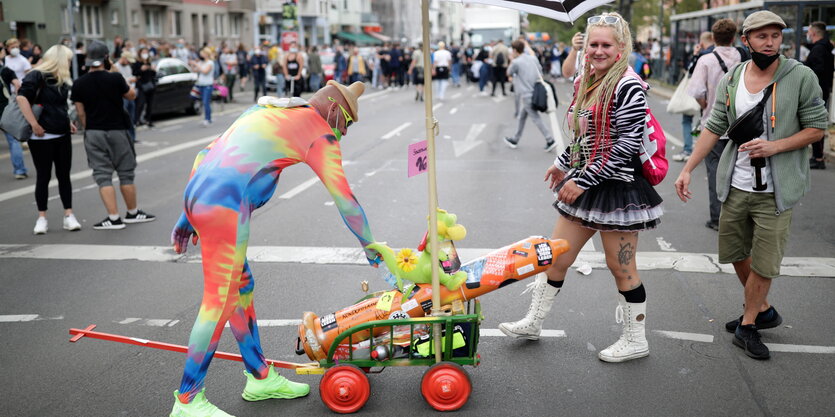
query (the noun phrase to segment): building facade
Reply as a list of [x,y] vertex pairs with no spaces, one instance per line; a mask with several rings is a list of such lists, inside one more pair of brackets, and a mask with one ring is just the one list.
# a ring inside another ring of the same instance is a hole
[[7,39],[13,36],[27,39],[46,48],[65,39],[71,39],[86,44],[93,40],[100,40],[112,47],[114,37],[118,35],[130,40],[165,41],[172,43],[181,38],[188,42],[198,46],[208,43],[218,46],[222,43],[236,45],[240,42],[251,47],[257,25],[253,19],[256,0],[236,0],[216,2],[212,0],[27,0],[27,1],[0,1],[0,38]]

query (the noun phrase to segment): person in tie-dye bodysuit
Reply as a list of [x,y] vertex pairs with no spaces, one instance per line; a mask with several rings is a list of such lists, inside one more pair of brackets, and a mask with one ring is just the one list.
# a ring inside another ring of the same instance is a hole
[[[343,172],[339,139],[356,118],[356,98],[364,91],[361,83],[346,87],[332,82],[316,93],[305,106],[288,108],[257,105],[246,111],[219,137],[197,155],[184,194],[184,211],[172,231],[172,242],[177,253],[185,252],[190,237],[195,245],[198,238],[202,241],[204,288],[202,303],[190,336],[186,363],[180,388],[177,392],[172,416],[208,415],[229,416],[207,401],[203,393],[204,379],[224,326],[228,322],[237,341],[246,369],[247,385],[243,394],[244,399],[251,401],[273,398],[292,398],[307,395],[309,386],[286,380],[266,363],[261,348],[253,303],[254,280],[246,259],[251,213],[268,201],[273,194],[283,169],[299,163],[310,166],[330,193],[343,219],[363,248],[374,241],[364,211],[354,196]],[[378,253],[366,249],[366,256],[373,267],[379,264]]]

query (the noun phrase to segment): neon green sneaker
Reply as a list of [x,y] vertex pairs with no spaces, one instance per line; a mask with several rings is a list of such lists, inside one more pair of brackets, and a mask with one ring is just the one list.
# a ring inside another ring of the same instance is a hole
[[273,366],[269,366],[268,376],[261,380],[256,379],[251,373],[244,371],[247,381],[245,388],[242,394],[243,399],[247,401],[256,401],[270,399],[289,399],[306,396],[310,393],[310,388],[308,384],[292,382],[277,373]]
[[184,404],[179,401],[179,391],[174,391],[175,403],[169,417],[234,417],[210,403],[206,398],[204,393],[205,389],[204,387],[192,400],[190,403]]

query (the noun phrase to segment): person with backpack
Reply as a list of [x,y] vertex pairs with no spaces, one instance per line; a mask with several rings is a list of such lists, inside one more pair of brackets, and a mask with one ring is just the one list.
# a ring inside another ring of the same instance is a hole
[[[14,93],[19,89],[21,84],[16,75],[15,71],[3,65],[6,53],[4,48],[0,46],[0,90],[0,114],[15,96]],[[28,172],[25,164],[22,147],[20,143],[15,137],[4,131],[9,147],[10,153],[10,159],[12,163],[14,178],[20,180],[28,178]]]
[[649,352],[645,331],[646,317],[646,293],[638,272],[636,256],[639,231],[656,228],[662,214],[662,200],[643,173],[640,156],[649,114],[644,84],[628,65],[628,57],[632,48],[632,40],[628,23],[618,13],[605,13],[589,18],[583,49],[586,57],[576,83],[574,98],[567,115],[569,128],[575,133],[572,142],[546,171],[545,180],[556,195],[555,207],[559,213],[551,238],[568,240],[570,250],[559,257],[543,276],[538,277],[533,290],[533,299],[526,316],[521,321],[500,324],[499,328],[505,335],[535,340],[539,338],[543,322],[563,284],[567,271],[586,242],[598,231],[602,240],[607,264],[614,278],[618,293],[616,316],[623,325],[623,332],[616,342],[598,353],[598,359],[608,362],[621,362],[647,356]]
[[515,149],[523,133],[527,117],[530,116],[534,124],[538,128],[545,138],[546,143],[544,148],[544,152],[550,152],[558,145],[552,134],[542,120],[538,111],[533,107],[532,100],[535,84],[542,79],[542,74],[540,64],[534,56],[525,53],[525,42],[516,39],[511,45],[516,55],[506,73],[511,76],[515,92],[520,101],[520,109],[517,117],[518,121],[516,133],[513,137],[505,137],[504,141],[510,148]]
[[[737,31],[737,26],[732,19],[720,19],[712,27],[712,37],[714,44],[710,52],[699,56],[693,69],[692,77],[687,87],[686,93],[695,98],[702,109],[700,130],[703,130],[716,100],[717,86],[730,67],[734,66],[746,58],[732,45]],[[718,231],[721,205],[718,199],[716,191],[716,174],[720,157],[727,143],[727,138],[718,140],[713,148],[705,159],[708,181],[709,219],[704,226],[708,228]],[[689,159],[689,155],[684,160]]]
[[744,311],[742,317],[725,323],[725,329],[734,334],[733,344],[743,349],[747,356],[757,359],[769,359],[769,349],[761,340],[760,330],[777,327],[783,320],[767,299],[774,278],[778,277],[790,230],[793,208],[811,188],[808,145],[820,139],[828,124],[820,86],[813,71],[795,60],[779,54],[786,22],[770,11],[758,11],[748,16],[743,23],[742,40],[751,52],[753,59],[730,68],[719,84],[713,109],[690,157],[675,182],[677,196],[686,203],[693,196],[689,188],[692,172],[708,154],[722,135],[727,135],[730,139],[721,156],[717,173],[717,195],[722,204],[719,222],[718,253],[719,263],[732,264],[744,289]]

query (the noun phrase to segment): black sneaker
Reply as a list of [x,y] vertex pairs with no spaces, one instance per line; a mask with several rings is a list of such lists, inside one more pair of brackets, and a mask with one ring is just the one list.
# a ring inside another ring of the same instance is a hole
[[156,217],[154,215],[146,213],[141,210],[137,210],[137,213],[133,215],[127,213],[124,219],[124,223],[132,224],[133,223],[141,223],[154,221]]
[[[770,306],[766,311],[758,313],[758,314],[755,320],[755,324],[760,330],[773,328],[779,326],[783,320],[782,318],[773,306]],[[739,319],[730,321],[726,323],[725,327],[727,332],[734,333],[741,322],[743,316],[740,316]]]
[[556,141],[552,140],[552,141],[547,142],[544,148],[544,152],[550,152],[555,149],[557,144]]
[[518,144],[518,141],[514,141],[513,139],[509,137],[506,137],[503,139],[507,146],[513,149],[516,149]]
[[741,325],[736,328],[733,343],[733,344],[745,350],[746,355],[754,359],[763,360],[770,358],[770,354],[767,346],[763,343],[761,341],[760,335],[755,325]]
[[826,165],[824,160],[819,160],[812,158],[810,161],[810,169],[818,169],[822,170],[826,169]]
[[715,231],[717,231],[719,230],[719,226],[718,222],[715,222],[710,220],[705,223],[705,227],[709,228]]
[[98,223],[94,224],[93,229],[100,230],[114,230],[123,229],[126,227],[124,223],[121,218],[115,219],[117,220],[112,220],[108,217]]

